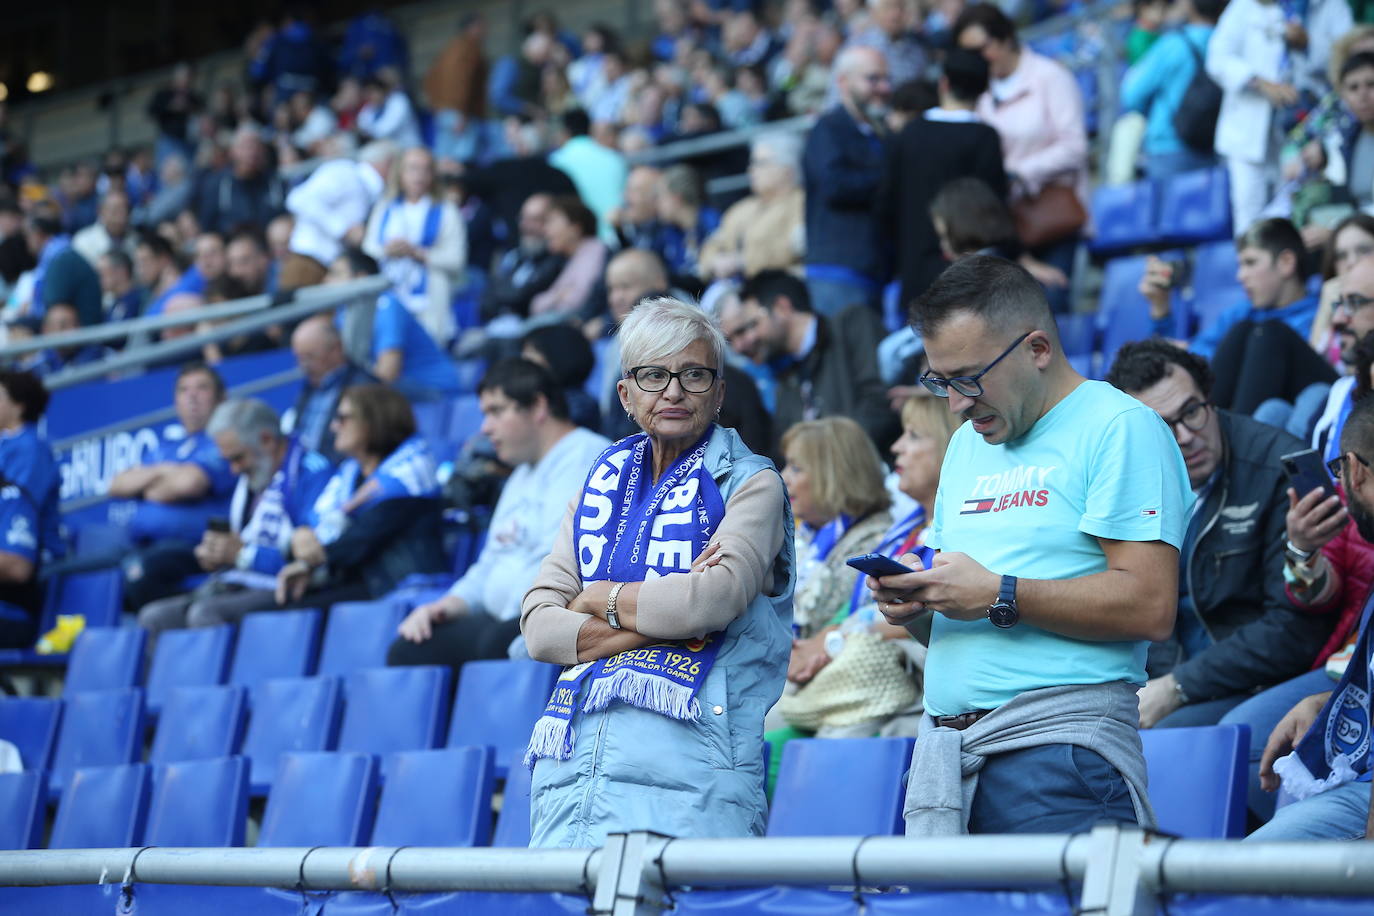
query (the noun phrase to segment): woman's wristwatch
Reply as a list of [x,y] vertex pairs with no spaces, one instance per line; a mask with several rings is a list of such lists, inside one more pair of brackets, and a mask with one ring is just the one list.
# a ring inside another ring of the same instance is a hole
[[613,585],[608,594],[606,609],[606,621],[611,628],[618,630],[623,629],[618,619],[617,606],[617,600],[620,592],[626,584],[625,582],[618,582]]

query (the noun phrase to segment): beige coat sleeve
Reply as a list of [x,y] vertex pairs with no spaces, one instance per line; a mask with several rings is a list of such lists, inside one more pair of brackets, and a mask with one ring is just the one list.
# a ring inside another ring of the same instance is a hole
[[[726,505],[726,511],[713,540],[722,546],[721,562],[701,573],[677,573],[643,583],[637,603],[637,629],[641,634],[666,640],[686,639],[721,630],[745,611],[751,601],[769,584],[773,559],[783,545],[786,495],[780,476],[766,471],[757,473],[736,490]],[[550,552],[523,602],[521,626],[531,658],[568,666],[577,662],[577,635],[587,616],[567,609],[567,605],[583,590],[572,543],[572,505]]]

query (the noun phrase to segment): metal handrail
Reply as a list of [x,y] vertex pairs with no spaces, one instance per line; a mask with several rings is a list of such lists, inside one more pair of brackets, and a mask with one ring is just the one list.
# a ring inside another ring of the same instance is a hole
[[626,161],[629,166],[647,165],[665,162],[673,162],[743,145],[758,135],[776,132],[801,132],[809,129],[815,120],[815,116],[803,115],[748,127],[719,132],[649,148],[626,156]]

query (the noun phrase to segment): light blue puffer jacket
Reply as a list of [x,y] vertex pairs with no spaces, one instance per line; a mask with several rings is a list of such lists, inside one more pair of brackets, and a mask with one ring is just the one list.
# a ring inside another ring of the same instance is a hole
[[[698,721],[680,721],[619,702],[598,713],[575,712],[573,719],[574,749],[570,760],[539,759],[532,776],[532,847],[600,847],[609,833],[646,829],[677,837],[717,837],[763,835],[767,814],[762,753],[764,716],[782,693],[791,646],[792,595],[795,578],[792,517],[787,508],[782,546],[773,562],[772,593],[759,593],[726,630],[721,651],[698,695],[702,712]],[[733,430],[718,428],[711,438],[704,460],[727,503],[735,490],[756,473],[777,473],[771,461],[751,453]]]

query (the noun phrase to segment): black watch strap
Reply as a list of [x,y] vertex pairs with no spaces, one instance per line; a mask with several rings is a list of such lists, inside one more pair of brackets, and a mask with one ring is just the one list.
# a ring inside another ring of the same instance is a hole
[[999,602],[1010,604],[1014,606],[1016,603],[1016,597],[1017,577],[1003,574],[1001,578],[1001,583],[998,598]]

